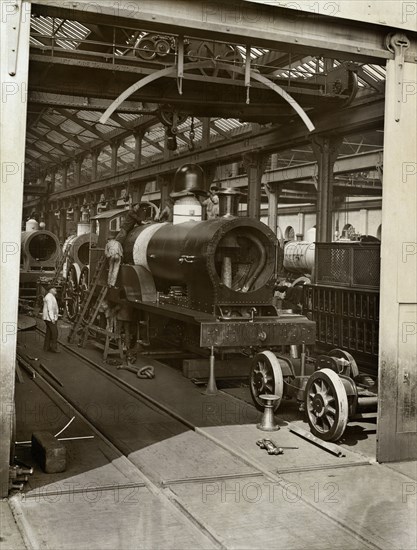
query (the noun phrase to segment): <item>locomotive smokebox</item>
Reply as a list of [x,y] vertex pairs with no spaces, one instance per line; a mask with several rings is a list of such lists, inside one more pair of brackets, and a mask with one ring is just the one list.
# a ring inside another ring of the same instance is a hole
[[21,266],[24,271],[37,270],[52,271],[55,269],[56,263],[61,253],[59,240],[54,234],[48,231],[33,230],[27,231],[21,233]]

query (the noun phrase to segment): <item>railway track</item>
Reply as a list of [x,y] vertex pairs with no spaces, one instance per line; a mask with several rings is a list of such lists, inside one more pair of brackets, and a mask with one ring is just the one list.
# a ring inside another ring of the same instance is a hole
[[[186,484],[221,484],[243,480],[256,480],[271,483],[282,489],[289,498],[299,499],[298,489],[286,480],[284,476],[296,472],[312,471],[370,465],[369,460],[361,460],[352,454],[344,462],[327,464],[313,464],[306,466],[283,467],[278,470],[270,468],[271,462],[264,460],[264,455],[257,458],[221,437],[212,430],[201,427],[177,410],[160,402],[145,391],[124,380],[116,373],[111,372],[79,350],[60,341],[65,361],[69,361],[71,357],[82,363],[86,379],[96,386],[103,386],[103,380],[112,393],[116,390],[118,399],[134,398],[141,410],[157,411],[161,424],[170,423],[172,431],[180,433],[185,429],[194,431],[194,443],[198,445],[204,440],[208,450],[207,454],[227,456],[236,466],[234,471],[223,473],[215,472],[193,475],[189,472],[183,476],[173,477],[158,473],[149,468],[149,461],[138,461],[113,430],[108,430],[87,412],[71,392],[66,391],[66,380],[63,385],[35,366],[36,376],[35,381],[54,400],[60,400],[63,405],[71,407],[82,422],[92,430],[97,437],[111,447],[124,462],[127,468],[138,479],[132,486],[145,487],[169,506],[205,538],[212,548],[227,548],[226,541],[193,511],[192,507],[175,492],[176,486]],[[344,531],[346,535],[352,536],[366,548],[381,548],[379,541],[371,535],[364,536],[349,523],[341,520],[336,513],[332,514],[321,509],[320,504],[302,495],[300,499],[309,510],[318,514],[335,528]],[[222,392],[221,397],[233,403],[236,399]],[[102,486],[98,490],[112,490],[112,486]],[[38,335],[43,333],[38,327]]]

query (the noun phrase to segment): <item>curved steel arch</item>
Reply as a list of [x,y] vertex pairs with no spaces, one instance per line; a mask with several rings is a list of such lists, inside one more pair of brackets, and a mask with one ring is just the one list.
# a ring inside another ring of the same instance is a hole
[[[177,66],[172,66],[158,71],[141,79],[127,89],[115,99],[98,121],[102,124],[105,124],[110,116],[112,115],[119,105],[135,92],[152,82],[160,78],[168,76],[176,76]],[[302,108],[293,97],[288,94],[285,90],[265,77],[252,70],[250,72],[251,78],[263,84],[273,90],[285,100],[293,108],[303,121],[311,133],[315,128],[311,120]],[[184,64],[184,71],[188,70],[208,68],[213,68],[213,61],[201,61]],[[245,69],[237,66],[216,62],[215,67],[222,70],[245,74]]]

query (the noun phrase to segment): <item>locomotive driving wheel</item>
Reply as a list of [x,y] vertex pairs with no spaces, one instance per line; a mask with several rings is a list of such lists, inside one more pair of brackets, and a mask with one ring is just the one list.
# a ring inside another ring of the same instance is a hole
[[79,287],[78,283],[79,277],[79,271],[75,265],[73,264],[69,270],[65,284],[64,298],[65,308],[65,313],[69,321],[73,322],[74,321],[79,309]]
[[82,305],[87,298],[89,283],[88,285],[89,275],[89,268],[86,266],[84,266],[81,271],[81,272],[79,280],[79,302],[81,307]]
[[264,401],[259,397],[264,394],[273,394],[279,397],[274,406],[274,412],[278,409],[282,399],[284,386],[283,375],[279,360],[271,351],[265,351],[254,355],[250,378],[250,389],[255,405],[262,410],[264,409]]
[[315,372],[308,380],[305,391],[305,406],[311,431],[314,435],[326,441],[337,441],[341,437],[345,430],[348,419],[348,401],[346,392],[342,382],[338,375],[331,369],[325,368]]

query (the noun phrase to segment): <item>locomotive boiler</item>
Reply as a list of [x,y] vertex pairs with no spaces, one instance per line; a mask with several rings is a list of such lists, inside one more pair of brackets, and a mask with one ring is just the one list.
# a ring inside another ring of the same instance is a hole
[[36,229],[37,225],[33,224],[31,219],[26,226],[26,231],[22,232],[21,237],[20,278],[19,285],[20,299],[23,301],[32,302],[36,300],[38,292],[38,281],[40,277],[53,278],[56,272],[56,266],[61,254],[59,239],[52,233],[48,231]]
[[296,240],[285,243],[284,248],[283,267],[287,272],[300,276],[305,276],[309,277],[314,273],[315,255],[315,242],[300,241]]
[[27,273],[52,272],[55,270],[57,261],[61,253],[58,238],[51,232],[43,230],[22,231],[21,240],[21,271]]
[[239,218],[217,218],[210,220],[197,222],[193,221],[174,225],[168,223],[139,227],[129,234],[124,247],[126,262],[146,269],[152,274],[157,292],[165,293],[174,285],[180,287],[185,299],[184,305],[189,308],[211,314],[218,314],[225,318],[251,316],[251,308],[258,308],[257,315],[272,313],[270,306],[274,283],[276,246],[275,237],[267,227],[254,220]]

